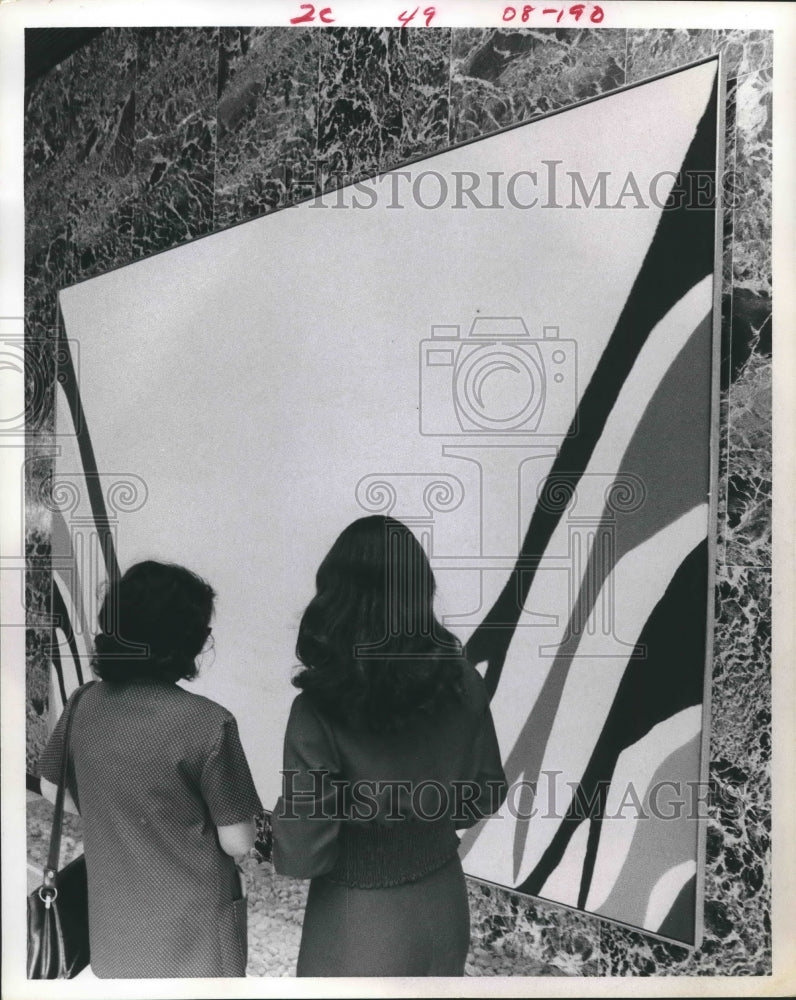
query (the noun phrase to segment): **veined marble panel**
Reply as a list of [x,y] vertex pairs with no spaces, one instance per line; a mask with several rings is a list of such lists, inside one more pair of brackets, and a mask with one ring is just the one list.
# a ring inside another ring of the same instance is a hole
[[460,141],[486,134],[620,87],[625,83],[626,31],[622,29],[454,29],[452,50],[451,113],[451,141]]
[[468,974],[486,975],[543,976],[589,976],[599,974],[600,938],[603,923],[581,913],[513,894],[503,889],[468,881],[473,947]]
[[136,197],[132,206],[133,224],[133,250],[136,257],[145,256],[174,246],[210,232],[213,227],[213,195],[216,148],[216,99],[218,64],[218,28],[161,28],[138,30],[135,138]]
[[773,65],[773,32],[768,30],[748,29],[715,29],[713,43],[716,50],[724,54],[728,77],[741,77],[749,73],[765,69],[770,69]]
[[771,520],[772,486],[771,433],[772,409],[771,360],[756,351],[750,355],[739,377],[729,390],[729,405],[727,519],[727,531],[725,543],[725,558],[729,565],[771,566]]
[[760,292],[771,292],[772,144],[772,73],[770,69],[760,69],[739,80],[737,88],[736,132],[737,151],[736,160],[739,188],[742,193],[739,206],[735,209],[734,264],[734,285]]
[[319,29],[295,30],[284,27],[228,28],[221,28],[218,87],[218,131],[215,185],[214,229],[255,217],[315,194],[315,172],[320,48]]
[[435,151],[447,145],[450,35],[449,29],[397,28],[324,29],[321,38],[318,150],[318,185],[322,192],[356,179],[370,176],[415,156]]
[[49,630],[27,627],[26,632],[26,772],[30,774],[38,774],[38,761],[46,745],[48,734],[49,679],[50,675],[49,640]]
[[627,50],[627,83],[636,82],[699,60],[714,53],[716,46],[713,29],[628,29]]
[[136,47],[134,30],[125,28],[107,30],[73,55],[63,67],[68,79],[67,99],[70,134],[69,145],[60,158],[61,166],[58,172],[69,225],[71,260],[67,280],[79,280],[130,260],[131,217],[129,207],[133,186],[133,133],[135,117]]

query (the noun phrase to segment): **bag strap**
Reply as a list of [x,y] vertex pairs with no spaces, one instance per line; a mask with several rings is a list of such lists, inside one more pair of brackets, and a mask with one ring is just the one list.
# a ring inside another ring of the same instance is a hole
[[53,822],[46,868],[44,872],[43,889],[52,890],[53,895],[48,898],[53,899],[56,892],[54,883],[58,868],[61,842],[63,813],[66,790],[69,755],[69,747],[72,724],[77,703],[88,688],[96,682],[92,681],[77,689],[67,712],[62,755],[61,772],[54,809]]

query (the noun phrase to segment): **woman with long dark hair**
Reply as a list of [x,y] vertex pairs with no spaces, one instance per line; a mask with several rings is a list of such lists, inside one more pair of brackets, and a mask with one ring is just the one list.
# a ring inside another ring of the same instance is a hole
[[[181,688],[176,682],[197,675],[196,658],[208,642],[215,595],[209,584],[183,567],[150,561],[136,564],[107,589],[100,613],[92,665],[101,682],[86,687],[76,705],[69,743],[67,806],[82,814],[88,888],[91,969],[99,978],[244,977],[247,957],[246,898],[234,858],[247,853],[254,843],[254,819],[261,806],[231,713],[214,701]],[[64,753],[64,712],[41,759],[42,792],[53,800]]]
[[285,737],[283,793],[273,814],[275,870],[311,880],[297,970],[298,976],[462,976],[469,943],[469,911],[456,831],[495,811],[505,797],[506,785],[486,692],[480,675],[464,660],[460,643],[434,616],[434,576],[424,551],[409,528],[391,517],[373,516],[357,520],[342,532],[317,571],[316,594],[302,615],[296,651],[303,668],[293,680],[301,690],[292,706]]

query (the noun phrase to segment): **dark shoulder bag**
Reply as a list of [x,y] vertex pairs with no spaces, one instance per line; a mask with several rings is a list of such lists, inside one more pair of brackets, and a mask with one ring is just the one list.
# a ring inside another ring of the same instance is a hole
[[87,966],[89,961],[88,906],[87,879],[85,859],[82,854],[58,872],[71,729],[75,708],[82,695],[94,682],[90,682],[79,689],[71,704],[64,734],[63,759],[54,812],[48,857],[42,885],[27,897],[27,979],[72,979]]

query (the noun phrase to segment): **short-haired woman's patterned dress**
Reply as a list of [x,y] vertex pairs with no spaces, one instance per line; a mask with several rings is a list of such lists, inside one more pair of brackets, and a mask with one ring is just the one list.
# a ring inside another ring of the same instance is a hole
[[[230,977],[246,975],[246,906],[235,861],[221,850],[215,827],[251,820],[261,807],[240,742],[235,718],[219,704],[168,682],[137,680],[125,683],[98,682],[85,692],[76,708],[71,734],[68,787],[82,815],[88,880],[91,969],[100,978]],[[55,784],[59,780],[63,749],[63,715],[40,761],[41,775]]]

